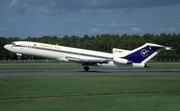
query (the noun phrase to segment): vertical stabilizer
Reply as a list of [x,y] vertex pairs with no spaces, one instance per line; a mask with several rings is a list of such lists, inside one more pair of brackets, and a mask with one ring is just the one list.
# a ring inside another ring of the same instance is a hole
[[133,52],[123,57],[120,58],[127,59],[128,61],[132,61],[134,63],[146,63],[148,61],[157,54],[161,51],[164,50],[171,50],[171,47],[168,47],[156,44],[151,43],[147,43],[142,46],[131,51]]

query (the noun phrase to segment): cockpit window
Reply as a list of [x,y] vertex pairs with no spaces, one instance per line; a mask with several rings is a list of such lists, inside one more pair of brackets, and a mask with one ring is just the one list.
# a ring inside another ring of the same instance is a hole
[[14,42],[10,43],[14,46],[16,45]]

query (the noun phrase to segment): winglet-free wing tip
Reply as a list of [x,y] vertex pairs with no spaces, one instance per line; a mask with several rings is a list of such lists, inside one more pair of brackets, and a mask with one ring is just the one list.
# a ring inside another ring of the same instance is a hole
[[173,47],[166,47],[165,45],[164,49],[167,50],[176,50],[171,48]]

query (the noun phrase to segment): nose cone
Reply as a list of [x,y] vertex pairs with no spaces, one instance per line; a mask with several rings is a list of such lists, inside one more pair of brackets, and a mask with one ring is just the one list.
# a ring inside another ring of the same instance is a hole
[[8,50],[10,50],[11,49],[11,45],[5,45],[4,48]]
[[7,45],[5,45],[4,48],[7,49]]

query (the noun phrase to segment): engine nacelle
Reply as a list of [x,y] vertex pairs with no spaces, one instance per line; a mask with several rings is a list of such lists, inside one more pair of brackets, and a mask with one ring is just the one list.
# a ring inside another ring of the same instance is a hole
[[134,63],[133,63],[133,67],[138,68],[148,68],[150,66],[146,64]]
[[114,61],[121,64],[132,64],[132,62],[127,60],[127,59],[120,58],[118,57],[114,57],[113,60]]
[[17,53],[16,55],[18,56],[22,56],[22,54]]

